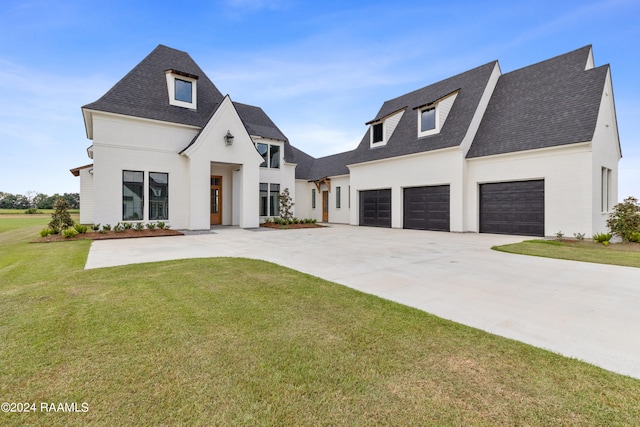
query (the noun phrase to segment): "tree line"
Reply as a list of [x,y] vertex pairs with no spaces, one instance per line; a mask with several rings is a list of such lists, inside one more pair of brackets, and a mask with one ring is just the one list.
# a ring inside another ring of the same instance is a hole
[[52,209],[55,202],[61,198],[67,201],[71,209],[79,209],[80,205],[79,200],[79,193],[65,193],[61,195],[58,192],[50,196],[42,193],[38,193],[30,191],[25,194],[13,194],[0,191],[0,209],[28,209],[32,208],[39,209]]

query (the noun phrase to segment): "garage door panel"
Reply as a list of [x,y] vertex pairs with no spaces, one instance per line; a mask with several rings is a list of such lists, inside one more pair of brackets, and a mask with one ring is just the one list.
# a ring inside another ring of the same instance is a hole
[[504,234],[514,234],[538,236],[544,236],[544,180],[535,180],[531,181],[522,181],[480,184],[480,232]]
[[391,228],[391,189],[384,189],[382,190],[369,190],[360,192],[360,225],[366,226],[385,227]]
[[404,228],[411,229],[429,230],[438,231],[450,231],[450,188],[447,184],[440,186],[432,186],[404,188],[404,211],[403,224]]

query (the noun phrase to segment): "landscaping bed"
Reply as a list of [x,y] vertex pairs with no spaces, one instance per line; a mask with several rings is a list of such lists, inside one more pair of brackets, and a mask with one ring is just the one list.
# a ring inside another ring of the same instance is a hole
[[184,235],[180,231],[168,229],[156,229],[152,230],[146,229],[138,231],[133,229],[128,229],[130,230],[97,232],[94,231],[85,233],[79,233],[69,238],[59,234],[53,234],[33,240],[32,243],[43,243],[89,239],[94,240],[117,239],[130,238],[153,237],[169,236]]
[[314,223],[304,223],[290,224],[284,225],[272,222],[260,223],[260,227],[276,229],[293,229],[316,228],[321,228],[326,226],[320,224]]

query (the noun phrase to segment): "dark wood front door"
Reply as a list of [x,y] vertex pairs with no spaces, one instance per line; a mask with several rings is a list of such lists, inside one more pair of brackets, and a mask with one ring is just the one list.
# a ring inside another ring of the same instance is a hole
[[210,189],[210,225],[218,225],[222,224],[222,176],[211,176]]
[[322,194],[322,222],[328,222],[329,218],[329,192],[327,191],[323,191]]

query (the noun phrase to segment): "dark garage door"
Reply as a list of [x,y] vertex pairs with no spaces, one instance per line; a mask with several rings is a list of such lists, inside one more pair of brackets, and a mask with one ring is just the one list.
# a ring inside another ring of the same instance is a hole
[[537,236],[544,236],[544,180],[533,180],[531,181],[489,183],[480,185],[480,232],[485,233],[510,234]]
[[384,189],[382,190],[376,190],[360,191],[360,219],[359,224],[365,226],[386,227],[391,228],[391,189]]
[[449,185],[442,185],[440,186],[432,186],[408,188],[404,188],[404,228],[409,229],[429,230],[438,231],[450,231],[450,189]]

